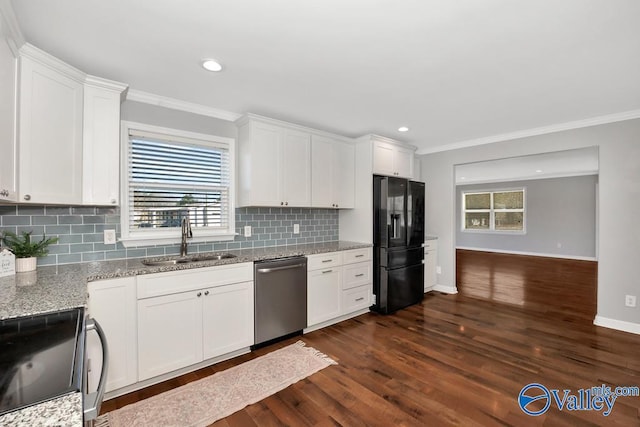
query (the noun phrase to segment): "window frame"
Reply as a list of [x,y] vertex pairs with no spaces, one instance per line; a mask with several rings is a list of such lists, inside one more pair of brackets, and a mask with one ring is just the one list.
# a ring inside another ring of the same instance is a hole
[[[468,233],[493,234],[522,235],[527,234],[527,194],[526,187],[519,187],[515,188],[505,188],[485,190],[461,190],[461,231]],[[466,195],[479,194],[490,194],[490,209],[484,209],[472,210],[468,212],[484,213],[489,211],[489,229],[466,229],[466,213],[468,213],[466,207]],[[522,230],[495,230],[495,216],[496,212],[522,212],[523,216],[522,225]],[[523,205],[522,209],[496,209],[494,206],[494,193],[504,193],[506,192],[522,192],[523,196]]]
[[196,140],[204,146],[208,143],[214,146],[226,145],[229,155],[229,194],[228,221],[227,228],[223,230],[208,229],[201,227],[193,227],[193,237],[188,240],[192,242],[232,241],[235,237],[235,216],[236,196],[235,192],[236,178],[235,139],[227,137],[199,133],[123,120],[121,124],[120,159],[120,212],[121,242],[126,247],[149,246],[181,243],[181,231],[179,227],[174,228],[145,230],[140,233],[129,229],[130,210],[129,195],[129,142],[130,130],[134,130],[165,135],[171,141],[171,137],[180,138],[186,138]]

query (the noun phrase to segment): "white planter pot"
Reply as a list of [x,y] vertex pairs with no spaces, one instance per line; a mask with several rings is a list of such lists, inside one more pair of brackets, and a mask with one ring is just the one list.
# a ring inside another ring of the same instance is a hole
[[37,257],[31,257],[27,258],[16,258],[15,263],[15,269],[16,273],[23,272],[27,272],[36,270],[37,261]]

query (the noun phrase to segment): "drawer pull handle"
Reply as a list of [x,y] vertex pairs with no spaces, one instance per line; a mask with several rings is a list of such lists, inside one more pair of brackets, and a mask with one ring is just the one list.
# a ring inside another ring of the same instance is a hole
[[334,270],[325,270],[327,271],[322,271],[322,274],[330,273]]
[[364,273],[359,273],[361,274],[356,274],[355,277],[360,277],[364,276]]
[[364,255],[363,254],[360,254],[355,256],[357,258],[364,257]]
[[328,260],[323,260],[320,262],[325,263],[331,262],[334,260],[330,259],[326,259]]
[[355,299],[356,302],[364,300],[364,297],[360,297],[360,298]]

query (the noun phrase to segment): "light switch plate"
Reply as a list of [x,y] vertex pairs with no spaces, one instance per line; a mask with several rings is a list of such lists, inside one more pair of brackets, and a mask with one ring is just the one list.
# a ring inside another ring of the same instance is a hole
[[244,229],[244,237],[251,237],[251,226],[245,226]]
[[300,228],[299,224],[294,224],[293,227],[293,234],[299,234],[300,232]]
[[105,229],[103,232],[104,240],[104,244],[115,244],[116,242],[116,230],[114,229]]

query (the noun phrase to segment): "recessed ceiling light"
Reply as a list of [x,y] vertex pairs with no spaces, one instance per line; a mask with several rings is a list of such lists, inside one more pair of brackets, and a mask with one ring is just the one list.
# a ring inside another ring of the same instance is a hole
[[541,173],[544,172],[540,169],[537,169],[536,172],[537,173]]
[[204,59],[202,62],[203,69],[204,68],[209,71],[217,72],[222,70],[222,65],[218,62],[216,60],[210,59]]
[[398,130],[400,132],[405,132],[409,131],[409,128],[405,126],[401,126],[403,127],[399,127]]

